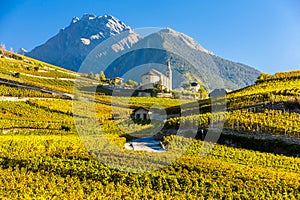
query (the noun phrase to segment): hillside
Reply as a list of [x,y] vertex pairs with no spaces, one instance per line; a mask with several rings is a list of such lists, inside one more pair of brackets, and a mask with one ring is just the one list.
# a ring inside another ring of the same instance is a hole
[[[225,100],[221,97],[219,101],[224,103],[228,111],[229,110],[248,109],[253,108],[260,107],[265,105],[271,107],[270,104],[275,106],[278,105],[282,105],[287,110],[298,111],[300,100],[300,71],[292,71],[288,72],[280,72],[270,75],[262,73],[257,79],[255,84],[248,86],[244,88],[227,93]],[[211,105],[211,99],[205,99],[203,100],[199,100],[198,104],[199,104],[201,112],[209,112]],[[190,107],[189,105],[185,105],[186,109]],[[170,109],[178,110],[178,107]]]
[[[300,144],[300,132],[299,128],[300,110],[300,96],[299,92],[300,88],[300,71],[293,71],[289,72],[282,72],[272,75],[262,74],[254,85],[229,93],[225,97],[218,97],[214,100],[208,99],[198,101],[199,107],[195,107],[195,104],[186,104],[183,106],[177,106],[169,108],[170,112],[181,112],[181,117],[170,119],[166,122],[166,130],[165,135],[173,134],[167,130],[175,128],[175,132],[182,125],[195,124],[203,129],[209,130],[210,128],[214,128],[213,124],[221,123],[222,127],[222,135],[220,141],[235,141],[233,145],[241,146],[244,148],[256,149],[269,152],[286,153],[290,155],[299,156],[299,147],[292,147],[286,144]],[[259,140],[264,140],[266,147],[259,147]],[[214,114],[210,114],[213,105],[215,110]],[[192,114],[197,112],[201,114]],[[216,128],[220,127],[217,124]]]
[[[73,72],[49,64],[8,52],[2,52],[0,60],[0,78],[24,84],[23,87],[12,87],[6,83],[0,83],[0,97],[31,97],[22,101],[13,101],[9,98],[5,99],[0,98],[0,199],[11,199],[57,198],[66,199],[120,199],[124,198],[145,199],[231,199],[299,199],[300,171],[299,144],[292,142],[299,138],[299,114],[292,109],[288,112],[272,109],[265,109],[257,111],[242,111],[243,107],[270,101],[277,103],[299,98],[299,71],[284,73],[278,73],[273,76],[264,75],[260,77],[255,85],[227,94],[229,108],[239,109],[220,114],[220,119],[226,118],[225,128],[219,142],[227,145],[213,144],[196,139],[175,135],[163,137],[162,141],[167,147],[167,151],[162,153],[152,153],[141,151],[132,151],[124,148],[124,144],[152,129],[154,124],[128,123],[121,118],[131,114],[132,110],[127,108],[108,104],[116,101],[125,106],[129,103],[131,107],[160,105],[165,108],[191,103],[184,100],[143,97],[119,97],[115,99],[97,94],[95,98],[109,103],[106,104],[75,99],[73,101],[30,89],[26,85],[51,89],[71,94],[75,78],[82,80],[82,86],[90,86],[92,81]],[[181,123],[198,124],[200,128],[207,128],[209,122],[214,122],[209,112],[198,115],[171,119],[164,123],[171,133]],[[262,138],[244,137],[250,130],[253,135],[280,135],[290,139],[290,142]],[[89,106],[95,109],[95,118],[89,118]],[[199,105],[209,106],[210,99],[199,101]]]
[[[97,82],[79,74],[75,72],[43,62],[24,56],[7,51],[3,50],[0,53],[0,79],[1,83],[6,85],[13,86],[16,88],[26,88],[32,90],[38,91],[44,93],[49,93],[55,95],[65,96],[72,97],[73,93],[74,86],[76,80],[78,85],[90,85],[97,84]],[[11,96],[15,96],[12,93]]]
[[237,107],[246,106],[264,103],[269,102],[281,102],[281,101],[293,103],[299,103],[300,89],[300,71],[292,71],[288,72],[280,72],[276,73],[272,76],[267,74],[262,73],[258,78],[255,84],[251,86],[232,92],[227,95],[227,98],[229,102],[228,107]]

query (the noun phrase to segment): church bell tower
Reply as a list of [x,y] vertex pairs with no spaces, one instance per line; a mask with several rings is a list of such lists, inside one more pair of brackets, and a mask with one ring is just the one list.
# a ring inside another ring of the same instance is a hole
[[168,60],[167,73],[166,74],[168,78],[168,90],[172,90],[172,72],[170,59]]

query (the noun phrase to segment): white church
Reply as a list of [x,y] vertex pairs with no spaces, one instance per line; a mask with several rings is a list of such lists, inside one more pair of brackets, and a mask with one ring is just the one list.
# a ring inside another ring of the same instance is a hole
[[158,85],[159,81],[162,85],[162,89],[172,90],[172,72],[171,68],[170,61],[168,61],[167,71],[166,74],[164,74],[154,69],[152,69],[148,72],[142,75],[142,80],[141,85],[143,90],[148,89],[154,88],[157,83]]

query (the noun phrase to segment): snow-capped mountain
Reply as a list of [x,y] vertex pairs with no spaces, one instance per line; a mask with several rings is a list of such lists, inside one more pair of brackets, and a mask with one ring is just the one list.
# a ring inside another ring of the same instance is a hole
[[105,75],[110,78],[123,75],[133,69],[135,73],[129,73],[129,78],[138,81],[144,71],[135,67],[151,63],[165,65],[168,59],[172,59],[172,67],[178,78],[173,78],[173,89],[177,87],[184,81],[197,81],[204,84],[209,89],[219,88],[223,86],[226,89],[233,90],[253,84],[259,75],[259,71],[251,67],[224,59],[216,55],[203,47],[192,38],[182,33],[177,32],[169,28],[159,30],[147,35],[139,34],[133,30],[127,25],[111,15],[97,16],[89,14],[85,14],[82,18],[73,17],[69,26],[63,29],[55,36],[50,39],[44,44],[34,49],[25,55],[68,69],[85,73],[105,71]]
[[[127,25],[111,15],[97,16],[90,14],[85,14],[80,19],[77,17],[73,17],[69,26],[60,30],[59,33],[50,39],[44,44],[33,49],[33,50],[26,54],[28,56],[34,58],[53,64],[72,70],[77,71],[79,68],[82,62],[91,51],[99,44],[103,41],[110,37],[118,34],[122,32],[131,30],[131,28]],[[131,38],[131,41],[124,41],[120,49],[128,48],[139,39],[137,38]]]

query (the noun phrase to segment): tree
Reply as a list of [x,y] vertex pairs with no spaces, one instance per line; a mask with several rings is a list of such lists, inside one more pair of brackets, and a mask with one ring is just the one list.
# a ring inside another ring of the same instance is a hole
[[5,55],[5,51],[6,49],[5,45],[1,43],[0,46],[0,54]]
[[1,43],[0,46],[1,51],[2,50],[6,50],[6,49],[5,45]]
[[34,66],[34,71],[39,71],[39,66]]
[[187,82],[184,83],[180,86],[185,90],[190,90],[191,86],[191,84]]
[[115,80],[114,79],[110,79],[112,80],[109,80],[109,85],[111,85],[115,86],[116,84]]
[[131,88],[135,88],[139,85],[138,84],[137,82],[132,80],[128,80],[126,83],[127,86]]
[[271,78],[272,76],[269,74],[261,72],[260,76],[257,78],[256,83],[262,82]]
[[88,74],[88,78],[93,79],[95,79],[95,76],[93,72],[91,72]]
[[200,100],[201,99],[203,99],[208,98],[208,94],[204,87],[202,86],[200,86],[199,93]]
[[100,74],[95,74],[95,79],[99,81],[100,81]]
[[156,84],[156,88],[157,88],[159,92],[162,92],[163,88],[162,81],[161,80]]
[[18,72],[17,71],[14,75],[14,77],[19,78],[20,78],[20,73]]
[[100,81],[102,82],[106,81],[106,79],[105,75],[103,71],[101,71],[100,74]]

